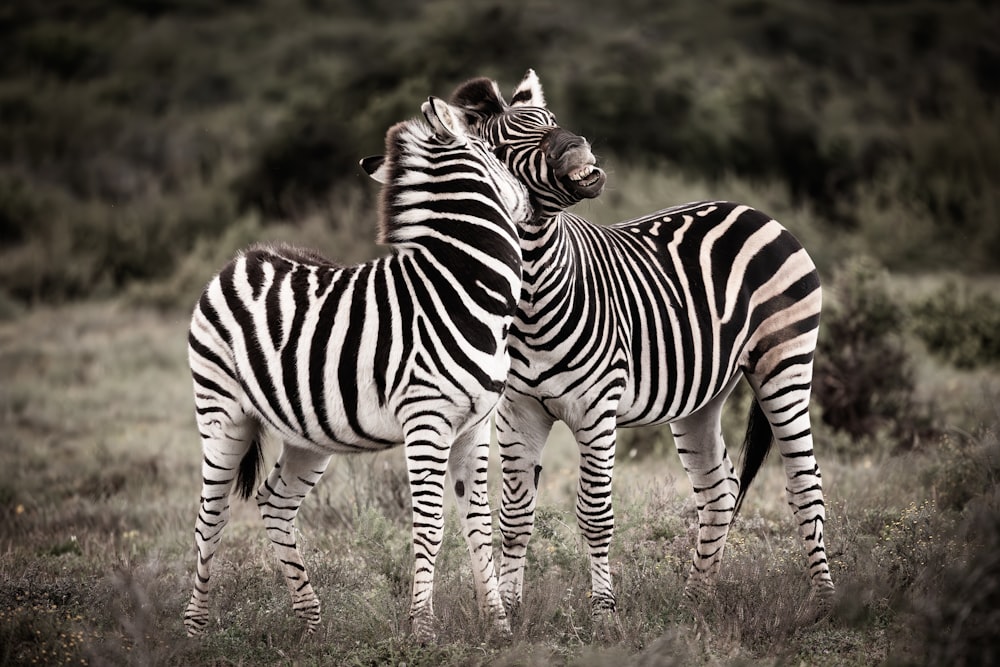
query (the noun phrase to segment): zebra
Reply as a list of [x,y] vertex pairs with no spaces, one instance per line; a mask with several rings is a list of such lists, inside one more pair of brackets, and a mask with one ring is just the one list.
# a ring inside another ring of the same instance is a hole
[[[510,632],[493,562],[491,517],[486,480],[490,438],[490,418],[505,384],[510,362],[505,342],[520,289],[521,259],[516,224],[532,215],[526,190],[481,140],[466,133],[461,114],[433,96],[421,108],[426,123],[416,119],[394,125],[386,134],[386,155],[362,159],[362,167],[383,185],[380,204],[380,242],[392,246],[390,255],[354,267],[338,266],[312,251],[277,245],[255,245],[237,255],[207,286],[193,312],[188,339],[197,420],[203,451],[201,501],[195,529],[198,558],[193,591],[183,619],[189,636],[201,633],[208,624],[210,567],[230,512],[230,491],[249,499],[256,487],[256,501],[291,594],[293,609],[312,633],[320,623],[320,604],[298,550],[293,522],[301,503],[326,470],[332,454],[376,451],[404,443],[413,514],[414,572],[410,613],[413,635],[425,642],[435,638],[432,592],[435,559],[442,541],[445,472],[450,476],[472,563],[477,596],[499,631]],[[257,489],[263,435],[276,434],[284,443],[272,472]]]
[[[555,420],[565,421],[578,442],[580,459],[576,514],[591,560],[592,609],[596,616],[617,609],[608,559],[614,524],[611,493],[617,428],[668,423],[697,501],[698,536],[684,593],[695,602],[711,596],[719,573],[728,531],[750,484],[776,438],[787,477],[787,497],[805,547],[812,592],[825,602],[834,591],[824,544],[825,513],[820,470],[815,458],[808,411],[813,360],[821,307],[821,288],[816,267],[798,241],[776,220],[748,206],[722,201],[691,202],[603,228],[563,209],[601,193],[606,181],[587,140],[559,127],[547,106],[538,76],[530,69],[507,104],[493,79],[468,80],[453,92],[450,102],[464,111],[471,130],[494,146],[498,155],[529,188],[536,216],[521,226],[523,280],[520,301],[510,336],[512,363],[508,386],[495,415],[503,475],[500,521],[502,537],[501,596],[509,611],[521,603],[526,552],[533,528],[542,449]],[[741,473],[737,476],[721,435],[721,408],[742,374],[753,391]]]

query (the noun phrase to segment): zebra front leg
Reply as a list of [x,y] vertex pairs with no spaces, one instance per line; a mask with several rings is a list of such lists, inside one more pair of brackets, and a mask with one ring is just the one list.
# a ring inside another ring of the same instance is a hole
[[435,562],[441,546],[444,525],[443,500],[445,475],[449,454],[449,445],[436,444],[443,440],[448,429],[444,424],[437,423],[418,426],[406,432],[405,450],[412,505],[412,535],[414,555],[414,572],[410,616],[413,636],[420,642],[429,643],[436,640],[436,624],[433,608],[433,586]]
[[493,556],[492,531],[492,514],[490,508],[487,481],[490,441],[490,421],[486,418],[470,432],[458,438],[452,448],[449,458],[449,470],[459,513],[471,558],[477,597],[483,611],[490,615],[497,630],[503,634],[510,634],[510,627],[505,609],[500,598]]
[[500,571],[500,596],[509,614],[516,612],[522,599],[525,559],[528,545],[533,532],[538,482],[542,468],[540,464],[541,454],[554,421],[535,399],[512,393],[510,389],[501,399],[496,414],[496,427],[502,468],[502,494],[500,516],[500,527],[502,535],[502,561]]
[[734,514],[736,500],[739,489],[739,481],[723,441],[720,420],[723,397],[696,413],[672,423],[671,428],[682,464],[689,477],[695,497],[698,517],[698,535],[685,592],[688,598],[699,602],[711,596],[720,570],[727,538]]
[[305,622],[307,633],[312,633],[320,622],[320,602],[310,583],[308,574],[296,544],[294,520],[302,502],[324,473],[331,457],[286,444],[270,475],[257,492],[257,503],[265,525],[267,535],[273,546],[292,598],[292,607],[295,614]]
[[[212,413],[204,412],[198,414],[212,414],[212,419],[199,419],[199,427],[203,440],[202,487],[199,510],[195,526],[195,538],[198,556],[192,594],[184,613],[184,623],[188,636],[195,636],[202,633],[208,624],[209,612],[210,567],[230,515],[230,492],[244,457],[258,454],[251,448],[253,440],[257,435],[256,424],[249,420],[241,420],[238,424],[230,421],[226,409],[215,407]],[[242,412],[239,407],[230,405],[227,409],[242,416]],[[215,418],[219,415],[224,415],[225,419]]]
[[580,450],[580,468],[576,506],[577,523],[588,545],[592,577],[591,600],[592,612],[596,615],[615,612],[616,604],[609,562],[609,551],[614,528],[614,516],[612,502],[612,478],[615,459],[616,429],[614,409],[609,409],[594,419],[591,415],[584,418],[586,425],[573,430]]

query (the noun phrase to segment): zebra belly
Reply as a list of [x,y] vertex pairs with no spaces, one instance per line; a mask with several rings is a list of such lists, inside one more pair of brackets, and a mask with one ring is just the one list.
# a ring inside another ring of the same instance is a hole
[[[409,364],[403,374],[416,382],[404,384],[388,397],[381,396],[369,368],[360,367],[355,382],[348,383],[348,392],[336,380],[336,372],[327,369],[322,401],[316,400],[309,391],[296,392],[280,383],[270,392],[245,386],[246,393],[245,408],[289,444],[321,452],[337,452],[376,451],[403,444],[405,437],[404,424],[407,420],[420,418],[421,414],[433,415],[451,428],[451,438],[489,417],[499,398],[499,393],[488,391],[472,392],[457,390],[436,377],[421,377],[421,372]],[[497,367],[507,368],[505,361]],[[298,398],[294,404],[290,396]]]
[[248,395],[247,411],[257,416],[261,422],[288,444],[323,452],[352,452],[362,450],[380,450],[404,443],[403,431],[398,419],[387,406],[380,406],[374,387],[366,388],[359,386],[356,400],[347,401],[341,392],[326,390],[322,406],[315,405],[310,397],[300,397],[298,410],[287,400],[276,405],[261,396],[252,398]]
[[690,367],[695,360],[699,364],[684,370],[684,359],[659,360],[654,367],[647,367],[641,370],[632,369],[616,411],[618,426],[644,426],[664,424],[697,412],[727,387],[740,370],[734,360],[721,361],[706,355],[698,359],[688,358],[687,363]]
[[[738,358],[713,361],[712,350],[698,356],[696,365],[692,360],[676,358],[651,360],[648,349],[629,356],[622,347],[609,346],[610,351],[603,354],[594,354],[568,366],[565,358],[558,354],[550,355],[518,346],[527,362],[514,362],[509,384],[516,394],[527,395],[541,402],[549,413],[563,421],[572,429],[580,425],[593,423],[597,415],[613,409],[618,426],[641,426],[665,424],[696,412],[724,390],[738,372]],[[635,356],[639,358],[642,368],[637,368]]]

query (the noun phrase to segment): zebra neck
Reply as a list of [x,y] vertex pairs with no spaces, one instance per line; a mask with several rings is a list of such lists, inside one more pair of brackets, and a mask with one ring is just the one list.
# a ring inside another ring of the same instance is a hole
[[481,325],[494,317],[500,318],[494,323],[498,331],[503,319],[514,315],[521,286],[521,259],[519,249],[509,237],[505,242],[484,245],[468,242],[464,238],[459,243],[430,238],[426,244],[412,243],[396,246],[386,265],[389,272],[398,271],[405,279],[412,293],[424,293],[429,285],[443,302],[454,301],[445,307],[452,316],[472,303],[478,308],[476,317]]
[[523,276],[525,282],[538,282],[543,277],[573,270],[574,261],[573,252],[573,244],[568,242],[567,225],[573,223],[572,215],[564,212],[559,212],[546,218],[535,218],[533,221],[521,224],[520,244],[523,261]]
[[389,240],[395,254],[402,256],[432,258],[435,263],[466,274],[473,272],[494,272],[503,271],[519,275],[521,262],[518,230],[512,221],[508,226],[471,226],[464,230],[453,221],[433,221],[397,229],[397,235]]

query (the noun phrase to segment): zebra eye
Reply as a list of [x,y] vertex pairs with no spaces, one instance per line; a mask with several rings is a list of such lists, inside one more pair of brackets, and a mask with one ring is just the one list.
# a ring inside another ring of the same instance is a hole
[[494,147],[493,153],[497,158],[503,159],[513,147],[513,142],[502,142]]

